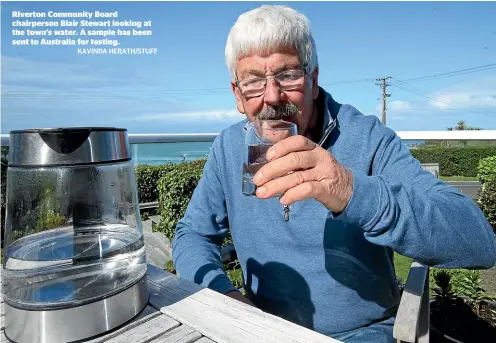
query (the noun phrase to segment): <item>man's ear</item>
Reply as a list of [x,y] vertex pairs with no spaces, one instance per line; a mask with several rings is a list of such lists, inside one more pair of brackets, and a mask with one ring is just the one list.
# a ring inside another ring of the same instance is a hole
[[312,73],[312,96],[314,100],[317,99],[317,98],[319,94],[319,89],[318,80],[319,68],[317,65]]
[[240,113],[244,114],[245,112],[244,105],[242,100],[242,96],[239,90],[234,81],[233,79],[231,82],[231,88],[235,97],[237,108]]

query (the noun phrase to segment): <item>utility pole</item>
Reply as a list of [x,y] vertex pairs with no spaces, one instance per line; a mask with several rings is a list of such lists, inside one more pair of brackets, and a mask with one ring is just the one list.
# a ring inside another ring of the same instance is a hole
[[382,90],[382,121],[383,125],[386,125],[386,99],[392,95],[387,93],[386,92],[386,87],[390,85],[385,82],[392,77],[382,77],[384,78],[379,78],[375,79],[380,83],[375,84],[381,86]]

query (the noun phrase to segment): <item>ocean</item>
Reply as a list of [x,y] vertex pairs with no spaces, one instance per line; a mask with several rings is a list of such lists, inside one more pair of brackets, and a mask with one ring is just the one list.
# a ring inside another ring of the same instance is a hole
[[[159,165],[169,163],[179,163],[185,161],[185,162],[207,157],[213,142],[185,142],[183,143],[164,143],[142,144],[133,144],[132,147],[134,164],[139,165]],[[402,142],[410,148],[423,143],[423,141],[416,141],[411,140]]]
[[209,153],[213,142],[186,142],[182,143],[163,143],[141,144],[132,144],[133,159],[135,164],[140,165],[159,165],[169,163],[178,163],[184,161],[190,161],[202,158],[206,158]]

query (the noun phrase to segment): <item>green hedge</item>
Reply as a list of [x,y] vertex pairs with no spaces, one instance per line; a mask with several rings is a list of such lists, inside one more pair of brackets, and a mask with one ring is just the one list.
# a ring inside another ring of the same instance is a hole
[[422,163],[439,163],[440,173],[441,176],[457,176],[476,177],[478,174],[478,169],[479,161],[484,158],[496,155],[496,147],[475,147],[454,147],[450,148],[438,147],[431,147],[412,149],[411,152],[414,157]]
[[162,176],[163,176],[174,169],[176,165],[172,164],[167,164],[155,166],[147,165],[138,165],[135,170],[138,198],[140,203],[142,203],[158,201],[159,197],[158,192],[158,182]]
[[496,178],[496,155],[488,157],[479,160],[478,167],[478,175],[477,175],[481,183],[486,183],[490,181],[495,178]]
[[[184,215],[190,200],[196,187],[202,175],[206,160],[205,158],[196,160],[175,165],[173,169],[161,178],[158,183],[159,201],[158,213],[161,217],[161,222],[157,225],[156,230],[164,233],[171,242],[174,237],[177,223]],[[232,243],[232,238],[229,232],[221,246],[225,246]]]
[[175,234],[175,227],[177,223],[184,215],[188,204],[202,174],[206,159],[200,159],[193,161],[175,165],[173,169],[159,179],[158,183],[159,201],[158,213],[161,215],[161,220],[156,230],[164,233],[171,242]]
[[[155,229],[156,230],[164,233],[171,242],[175,235],[176,227],[178,222],[184,215],[190,200],[196,187],[202,175],[206,159],[200,159],[194,161],[182,163],[174,166],[173,170],[161,177],[158,183],[159,201],[158,213],[162,219]],[[243,277],[238,260],[225,262],[224,269],[235,287],[239,288],[243,286]],[[229,230],[227,237],[223,241],[222,246],[232,244],[232,237]],[[169,272],[176,273],[173,260],[166,267]]]
[[496,234],[496,155],[479,160],[478,168],[478,177],[483,185],[478,197],[478,201],[476,201]]
[[485,183],[483,188],[480,192],[478,199],[478,205],[483,212],[489,223],[492,227],[496,234],[496,178],[494,178],[489,181]]

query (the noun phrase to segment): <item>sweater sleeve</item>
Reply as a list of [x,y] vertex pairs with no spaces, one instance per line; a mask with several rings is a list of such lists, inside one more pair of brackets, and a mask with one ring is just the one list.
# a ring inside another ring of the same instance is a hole
[[388,247],[402,255],[410,257],[418,262],[435,267],[444,268],[468,268],[472,269],[489,268],[495,265],[496,255],[495,237],[492,228],[475,202],[455,188],[434,177],[430,172],[425,171],[396,134],[387,128],[380,127],[381,134],[385,134],[376,152],[369,175],[354,173],[353,190],[352,196],[346,208],[336,218],[354,223],[362,228],[366,237],[370,242]]
[[202,176],[191,198],[184,216],[177,224],[175,236],[172,242],[172,255],[176,271],[180,277],[191,281],[214,290],[223,294],[236,289],[224,271],[221,259],[221,245],[228,231],[228,221],[224,195],[219,176],[219,171],[214,147],[205,165]]

